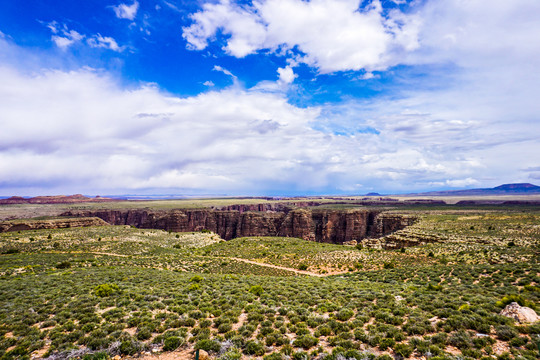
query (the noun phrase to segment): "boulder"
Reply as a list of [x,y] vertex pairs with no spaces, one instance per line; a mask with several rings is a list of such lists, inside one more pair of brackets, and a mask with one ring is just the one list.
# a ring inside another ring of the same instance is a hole
[[517,302],[513,302],[506,306],[500,313],[500,315],[508,317],[515,319],[518,323],[531,323],[540,320],[540,318],[532,308],[520,306]]
[[208,353],[204,350],[200,349],[199,352],[199,360],[209,360],[210,358]]

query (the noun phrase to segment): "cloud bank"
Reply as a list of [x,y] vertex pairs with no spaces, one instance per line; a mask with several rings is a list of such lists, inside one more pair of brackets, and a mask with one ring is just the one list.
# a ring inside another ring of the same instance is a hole
[[[70,71],[19,64],[19,58],[32,58],[5,37],[0,38],[0,159],[0,186],[7,195],[77,192],[96,193],[217,193],[240,194],[362,193],[373,191],[409,191],[533,181],[539,179],[540,123],[539,115],[540,43],[539,3],[535,1],[494,2],[488,7],[481,1],[428,1],[408,12],[382,12],[377,1],[358,12],[358,1],[260,1],[248,7],[225,1],[209,3],[192,16],[193,23],[184,29],[184,38],[192,49],[206,49],[224,33],[224,50],[234,58],[271,50],[288,58],[287,66],[276,67],[276,82],[265,81],[250,88],[243,87],[240,74],[216,63],[213,69],[233,78],[233,85],[221,89],[208,79],[205,92],[195,96],[179,96],[167,93],[155,84],[123,85],[121,79],[104,71],[82,67]],[[398,86],[393,93],[367,98],[354,98],[303,107],[292,105],[287,95],[299,75],[294,70],[300,61],[322,73],[359,70],[356,82],[367,81],[369,71],[396,72]],[[56,24],[50,29],[67,51],[77,38],[67,27]],[[86,45],[115,47],[112,41],[102,37]],[[398,64],[406,69],[404,75],[391,66]],[[331,36],[314,29],[319,23]]]

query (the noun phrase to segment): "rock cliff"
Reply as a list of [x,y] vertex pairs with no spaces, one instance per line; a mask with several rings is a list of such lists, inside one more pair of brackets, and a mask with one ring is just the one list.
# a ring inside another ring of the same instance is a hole
[[100,226],[107,226],[109,224],[99,217],[78,217],[76,218],[44,219],[30,219],[11,221],[0,222],[0,232],[32,230],[41,229],[51,229],[64,228],[77,227]]
[[65,212],[62,216],[98,217],[113,225],[129,225],[141,228],[152,228],[178,232],[200,231],[204,229],[212,231],[220,235],[223,239],[228,240],[238,237],[251,236],[273,236],[296,237],[313,241],[329,243],[342,243],[353,240],[358,240],[368,237],[380,237],[403,228],[413,223],[414,219],[410,217],[391,215],[375,210],[335,210],[298,208],[294,209],[287,208],[280,211],[255,211],[227,210],[197,209],[159,210],[86,210]]

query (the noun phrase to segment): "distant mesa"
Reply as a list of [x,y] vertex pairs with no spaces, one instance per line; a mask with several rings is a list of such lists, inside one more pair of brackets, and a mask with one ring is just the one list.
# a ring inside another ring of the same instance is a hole
[[527,195],[540,194],[540,187],[529,183],[516,183],[512,184],[505,184],[492,188],[483,188],[463,190],[435,191],[422,193],[408,194],[409,195],[438,196],[471,196],[494,195]]
[[364,196],[380,196],[382,195],[376,192],[371,192],[369,193],[368,193]]
[[76,195],[64,196],[66,195],[50,196],[40,196],[28,198],[24,198],[19,196],[13,196],[9,198],[4,199],[0,199],[0,205],[23,204],[67,204],[71,203],[94,202],[104,202],[117,201],[114,199],[97,196],[95,198],[87,197],[81,194],[74,194]]
[[511,193],[540,193],[540,186],[538,186],[528,183],[518,183],[514,184],[504,184],[491,189],[493,191],[501,191]]

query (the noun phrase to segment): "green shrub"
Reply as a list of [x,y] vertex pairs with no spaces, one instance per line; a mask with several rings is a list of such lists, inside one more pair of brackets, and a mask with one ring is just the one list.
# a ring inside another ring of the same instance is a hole
[[136,336],[138,340],[147,340],[151,338],[152,332],[148,327],[142,327],[144,328],[140,328],[137,333]]
[[292,357],[293,360],[309,360],[309,354],[303,351],[297,351],[299,352],[295,352]]
[[529,285],[525,285],[524,288],[525,291],[534,292],[540,292],[540,287],[538,286],[536,286],[528,284]]
[[198,283],[193,283],[188,286],[188,291],[195,291],[200,289],[200,284]]
[[184,343],[184,339],[178,336],[170,336],[164,340],[163,350],[166,351],[173,351],[175,350]]
[[206,339],[200,339],[195,345],[195,349],[199,349],[204,350],[208,352],[217,352],[220,350],[221,346],[219,342],[214,340]]
[[265,353],[263,344],[257,341],[248,341],[245,346],[243,352],[246,355],[250,355],[261,356]]
[[117,292],[119,289],[118,285],[114,284],[105,283],[97,286],[94,288],[94,292],[96,296],[103,297],[107,297]]
[[232,330],[232,324],[228,323],[223,323],[218,326],[218,332],[221,333],[226,333]]
[[520,347],[526,345],[528,341],[528,338],[524,337],[514,337],[509,341],[509,345],[513,347]]
[[379,345],[379,349],[383,351],[389,348],[390,348],[394,347],[395,343],[395,340],[391,338],[384,338],[380,341]]
[[268,355],[267,355],[263,357],[263,360],[283,360],[283,354],[279,353],[273,353]]
[[442,285],[438,285],[438,284],[435,285],[430,283],[429,285],[428,283],[427,290],[430,291],[441,291],[443,289]]
[[141,342],[135,341],[131,339],[126,339],[122,341],[121,341],[119,350],[122,355],[134,355],[144,350],[144,346]]
[[501,300],[496,302],[496,306],[501,307],[501,308],[513,302],[517,302],[520,306],[524,306],[529,307],[533,309],[536,309],[535,303],[524,298],[520,295],[511,294],[511,295],[504,296]]
[[354,314],[354,313],[351,309],[345,308],[344,308],[337,313],[336,318],[341,321],[346,321],[350,319]]
[[314,346],[318,344],[318,339],[310,335],[304,335],[302,336],[297,338],[293,341],[293,345],[296,347],[300,347],[306,350],[307,350]]
[[240,360],[242,357],[242,353],[237,349],[235,348],[228,351],[219,357],[220,360]]
[[456,347],[461,350],[464,349],[472,347],[473,345],[472,339],[470,335],[467,331],[463,330],[458,330],[458,331],[451,335],[448,341],[449,344]]
[[250,287],[249,292],[259,297],[264,293],[264,290],[261,285],[253,285],[255,286],[251,286],[251,289]]
[[397,343],[393,348],[393,350],[395,354],[404,358],[409,358],[413,351],[413,349],[410,345],[402,343]]
[[497,338],[503,341],[508,341],[512,339],[518,335],[518,331],[512,327],[505,325],[501,325],[496,327],[496,330]]
[[95,352],[97,353],[89,354],[85,354],[82,358],[82,360],[107,360],[111,358],[107,352]]
[[332,329],[328,326],[326,325],[322,325],[318,327],[315,333],[316,334],[319,336],[328,336],[332,333]]

